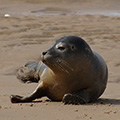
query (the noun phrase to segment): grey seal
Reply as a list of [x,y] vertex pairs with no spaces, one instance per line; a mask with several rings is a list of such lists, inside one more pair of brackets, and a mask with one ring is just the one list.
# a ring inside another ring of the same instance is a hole
[[38,82],[38,85],[36,89],[30,94],[26,96],[12,95],[10,97],[12,103],[15,103],[30,102],[36,99],[41,97],[46,96],[52,100],[55,101],[63,101],[65,105],[66,104],[83,104],[91,102],[93,102],[99,98],[101,96],[105,89],[107,84],[108,75],[108,71],[107,66],[104,60],[97,52],[93,51],[87,43],[86,41],[79,37],[75,36],[67,36],[59,39],[55,41],[51,48],[46,51],[42,53],[40,62],[29,62],[24,66],[19,69],[16,77],[26,83],[27,82]]

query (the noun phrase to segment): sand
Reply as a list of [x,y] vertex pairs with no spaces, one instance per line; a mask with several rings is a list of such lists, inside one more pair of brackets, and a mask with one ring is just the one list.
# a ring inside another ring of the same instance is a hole
[[[12,2],[8,0],[0,1],[0,120],[31,120],[29,119],[36,120],[40,119],[43,120],[90,120],[88,119],[97,120],[119,120],[120,116],[120,15],[119,0],[105,0],[107,1],[92,0],[89,3],[89,0],[76,0],[76,3],[72,0],[61,0],[61,2],[53,0],[13,0]],[[89,104],[85,105],[65,105],[61,102],[52,102],[46,98],[39,99],[35,102],[27,103],[11,104],[9,97],[12,93],[13,94],[25,95],[33,91],[38,84],[23,84],[16,78],[15,74],[18,68],[25,64],[28,61],[39,61],[41,52],[42,52],[49,48],[55,40],[59,38],[68,35],[76,35],[81,37],[87,41],[91,48],[101,54],[105,60],[108,66],[109,71],[109,75],[108,84],[106,89],[104,93],[96,103]],[[9,14],[10,15],[5,17],[5,14]]]

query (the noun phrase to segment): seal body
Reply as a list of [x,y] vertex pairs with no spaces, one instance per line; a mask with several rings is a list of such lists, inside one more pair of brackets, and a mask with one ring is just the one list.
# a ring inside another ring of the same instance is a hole
[[98,99],[99,97],[104,91],[106,87],[108,75],[107,65],[106,64],[102,57],[96,52],[91,50],[91,49],[87,43],[81,38],[76,36],[68,36],[59,39],[54,43],[52,47],[45,52],[42,53],[41,58],[42,61],[38,62],[40,63],[34,62],[30,62],[28,63],[23,67],[19,69],[17,76],[20,79],[24,82],[39,82],[39,83],[36,89],[29,95],[24,97],[16,95],[12,95],[10,96],[11,100],[12,103],[23,102],[30,102],[38,98],[45,96],[49,97],[52,100],[58,101],[62,101],[66,104],[82,104],[90,102],[92,102]]

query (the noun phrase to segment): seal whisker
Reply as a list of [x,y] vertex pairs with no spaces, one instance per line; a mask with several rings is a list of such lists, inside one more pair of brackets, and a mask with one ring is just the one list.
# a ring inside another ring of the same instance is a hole
[[61,64],[61,62],[62,64],[61,59],[57,58],[57,66],[58,64],[57,68],[58,67],[63,71],[69,74],[69,71]]
[[65,71],[63,67],[61,66],[60,65],[58,61],[58,58],[56,61],[58,62],[54,63],[54,66],[60,70],[61,71]]
[[59,64],[55,64],[56,68],[57,68],[61,71],[65,71]]
[[69,74],[69,71],[67,69],[66,70],[62,64],[59,64],[60,67],[64,69],[65,72]]
[[62,60],[61,64],[68,68],[69,70],[74,71],[74,69],[70,67],[70,66],[66,61],[62,59]]

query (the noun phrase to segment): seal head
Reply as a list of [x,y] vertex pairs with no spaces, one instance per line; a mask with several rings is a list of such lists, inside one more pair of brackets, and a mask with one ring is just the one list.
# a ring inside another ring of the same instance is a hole
[[[68,36],[57,40],[51,48],[45,52],[43,52],[41,58],[43,62],[55,72],[58,72],[56,71],[62,72],[62,73],[66,71],[66,72],[69,71],[67,72],[73,71],[73,68],[75,71],[75,65],[81,64],[79,60],[85,59],[85,58],[90,56],[92,55],[92,51],[86,42],[81,38],[74,36]],[[82,66],[82,61],[81,63]]]

